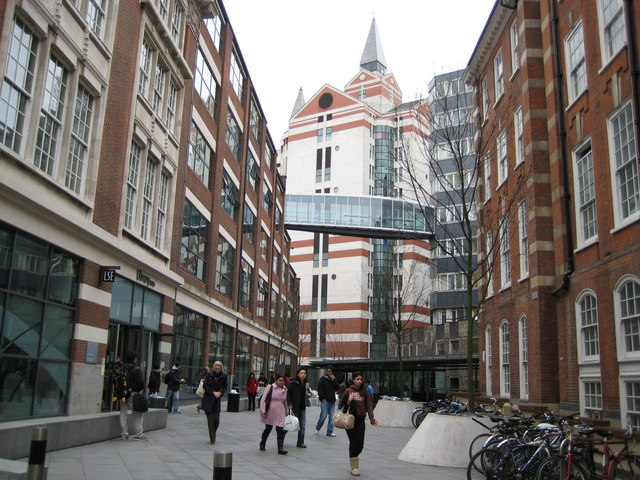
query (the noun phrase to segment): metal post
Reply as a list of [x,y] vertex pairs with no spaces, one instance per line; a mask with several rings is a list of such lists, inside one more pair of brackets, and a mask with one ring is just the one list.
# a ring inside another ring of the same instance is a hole
[[214,454],[214,471],[213,480],[232,480],[232,452],[215,451]]
[[46,470],[45,463],[48,427],[38,427],[33,429],[32,436],[27,474],[27,480],[42,480],[46,479]]

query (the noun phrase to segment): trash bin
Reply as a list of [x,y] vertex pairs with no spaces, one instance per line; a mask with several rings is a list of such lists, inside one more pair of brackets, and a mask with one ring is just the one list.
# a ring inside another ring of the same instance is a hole
[[162,408],[162,409],[166,408],[166,397],[158,396],[150,396],[149,399],[149,408]]
[[230,412],[239,412],[240,394],[236,393],[230,393],[228,394],[227,403],[227,411]]

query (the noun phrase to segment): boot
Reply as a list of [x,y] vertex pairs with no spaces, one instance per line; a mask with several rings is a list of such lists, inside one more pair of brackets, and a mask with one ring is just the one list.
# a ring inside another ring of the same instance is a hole
[[360,476],[359,465],[359,458],[357,457],[350,457],[351,473],[354,476]]
[[277,429],[277,438],[278,454],[285,455],[289,452],[283,449],[284,437],[285,437],[286,433],[283,429],[279,429],[278,431]]
[[262,434],[261,440],[259,445],[260,451],[265,451],[266,447],[266,442],[270,432],[267,432],[265,429]]

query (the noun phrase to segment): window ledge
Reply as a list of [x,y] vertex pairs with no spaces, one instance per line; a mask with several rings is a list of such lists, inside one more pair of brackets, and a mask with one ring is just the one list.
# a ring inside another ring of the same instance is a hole
[[512,73],[510,77],[509,76],[509,81],[512,82],[519,72],[519,71],[521,67],[520,64]]
[[605,71],[610,65],[621,53],[622,52],[626,50],[627,46],[626,42],[619,50],[610,57],[606,59],[602,57],[602,67],[597,71],[598,75],[602,75]]
[[501,293],[511,288],[511,282],[509,282],[503,286],[502,285],[498,293]]
[[123,226],[122,230],[122,234],[133,241],[139,244],[148,250],[155,255],[167,261],[170,260],[169,253],[158,249],[152,244],[136,235],[136,234],[129,229]]
[[580,99],[588,94],[588,88],[586,87],[574,98],[573,98],[565,108],[565,112],[569,112]]
[[640,212],[638,212],[624,220],[617,225],[612,229],[610,231],[611,235],[619,232],[631,225],[638,222],[640,219]]
[[529,273],[525,274],[527,275],[521,277],[518,279],[518,283],[521,283],[526,281],[529,280]]
[[497,97],[493,105],[494,110],[495,109],[504,95],[504,91],[499,95],[501,96]]
[[595,235],[595,236],[584,242],[583,242],[574,249],[574,253],[578,253],[594,245],[598,244],[599,240],[598,235]]

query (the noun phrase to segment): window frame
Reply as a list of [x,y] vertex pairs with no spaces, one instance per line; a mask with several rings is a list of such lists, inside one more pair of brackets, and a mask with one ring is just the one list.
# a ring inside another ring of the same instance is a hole
[[519,373],[520,395],[520,399],[528,399],[529,395],[529,380],[528,357],[528,322],[527,318],[524,314],[520,316],[518,323],[518,335],[519,347],[518,351],[519,359]]
[[[575,312],[576,330],[577,334],[576,337],[578,352],[578,362],[580,365],[585,364],[598,364],[600,360],[599,331],[598,306],[597,297],[594,291],[590,289],[584,289],[577,297],[574,304]],[[592,354],[587,353],[592,349],[587,346],[587,343],[594,343],[598,353]],[[590,309],[586,312],[584,302],[588,299],[592,299],[592,304]],[[593,321],[585,325],[586,316],[588,311]],[[586,331],[590,332],[588,337]],[[591,335],[595,332],[595,336]]]
[[216,266],[215,290],[222,295],[228,298],[233,298],[234,290],[234,279],[235,247],[223,235],[219,235],[217,247]]
[[[584,33],[582,19],[579,19],[565,38],[564,42],[565,58],[567,73],[567,81],[568,99],[570,104],[586,91],[588,83],[586,67],[586,58],[584,44]],[[579,43],[573,44],[574,39]]]
[[[640,332],[633,336],[638,338],[633,342],[638,344],[637,350],[627,351],[626,347],[627,343],[623,323],[624,319],[622,318],[623,310],[621,304],[622,298],[621,291],[629,284],[637,288],[637,294],[640,298],[640,278],[635,275],[625,275],[617,281],[614,291],[614,316],[616,328],[616,333],[618,356],[618,362],[629,360],[637,361],[640,360]],[[637,322],[636,331],[640,325],[640,312],[636,312],[635,316],[630,318]]]
[[510,364],[510,330],[508,321],[504,318],[500,324],[499,333],[500,339],[499,344],[500,366],[500,396],[510,398],[511,394],[511,384],[512,384]]
[[519,46],[519,39],[518,24],[517,19],[512,22],[509,30],[510,42],[510,50],[512,73],[512,77],[516,74],[520,67]]
[[[598,240],[597,214],[595,177],[595,173],[591,140],[588,139],[572,151],[573,170],[574,172],[573,178],[575,197],[574,205],[576,218],[576,224],[577,245],[579,249]],[[587,236],[588,231],[593,233]]]
[[529,277],[529,256],[528,233],[528,217],[526,205],[526,200],[522,199],[518,204],[518,226],[520,269],[520,280],[524,279]]
[[493,60],[494,87],[495,99],[494,104],[497,104],[504,94],[504,61],[502,53],[502,47],[496,53]]
[[514,112],[514,134],[515,165],[517,166],[524,162],[525,151],[524,146],[524,128],[522,107],[523,106],[519,105]]
[[[605,23],[605,7],[604,2],[608,0],[597,0],[599,35],[600,39],[602,68],[604,68],[612,59],[616,57],[619,52],[623,50],[626,44],[626,21],[623,9],[623,4],[621,0],[612,0],[612,2],[617,2],[619,7],[614,16],[614,22]],[[622,40],[619,45],[613,49],[608,48],[609,44],[609,36],[607,32],[607,28],[619,20],[622,24],[618,25],[616,33],[622,32]]]

